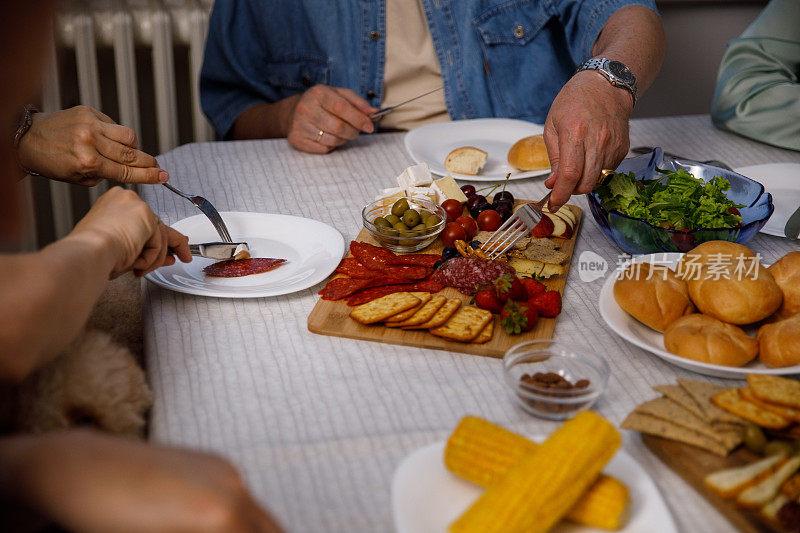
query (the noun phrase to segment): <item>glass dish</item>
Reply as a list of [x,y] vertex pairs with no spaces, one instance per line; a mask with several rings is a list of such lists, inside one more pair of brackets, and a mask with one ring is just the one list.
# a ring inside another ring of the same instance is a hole
[[446,213],[442,207],[426,197],[414,196],[405,198],[408,202],[410,208],[426,210],[435,214],[441,219],[439,223],[414,235],[410,234],[414,230],[408,230],[405,235],[401,235],[399,231],[391,228],[377,226],[372,222],[378,217],[390,214],[392,204],[385,205],[385,200],[379,200],[366,205],[362,211],[362,219],[364,227],[380,245],[394,252],[403,253],[415,252],[421,250],[431,244],[442,231],[446,223]]

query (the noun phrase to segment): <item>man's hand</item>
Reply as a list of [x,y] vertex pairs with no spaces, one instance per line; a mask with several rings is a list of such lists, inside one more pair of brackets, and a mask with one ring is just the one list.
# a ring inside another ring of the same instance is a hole
[[629,151],[629,119],[633,106],[632,96],[627,90],[613,86],[600,74],[594,71],[581,71],[566,83],[553,102],[544,126],[544,138],[551,164],[551,173],[544,186],[552,189],[549,205],[553,211],[568,201],[571,194],[584,194],[592,191],[603,169],[615,169]]
[[53,179],[92,187],[104,178],[124,183],[141,183],[154,184],[166,182],[169,177],[167,172],[159,168],[155,158],[139,150],[135,133],[131,129],[117,124],[103,113],[84,106],[80,106],[49,114],[36,113],[31,128],[22,138],[17,152],[20,163],[27,169]]
[[11,437],[0,444],[0,465],[0,489],[6,500],[17,500],[17,504],[31,509],[72,531],[179,532],[251,532],[280,533],[281,527],[255,502],[238,473],[226,460],[209,454],[146,444],[138,441],[107,436],[87,431],[71,431],[37,436]]
[[162,223],[149,207],[135,192],[115,186],[99,198],[87,214],[76,226],[68,238],[85,236],[101,239],[105,250],[114,260],[111,278],[132,269],[137,276],[142,276],[159,267],[174,264],[175,258],[168,253],[171,248],[182,262],[191,262],[187,237]]

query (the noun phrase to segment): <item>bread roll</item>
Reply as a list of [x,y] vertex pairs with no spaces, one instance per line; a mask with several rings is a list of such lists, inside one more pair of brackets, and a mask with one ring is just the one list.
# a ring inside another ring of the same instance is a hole
[[759,359],[768,367],[782,367],[800,364],[800,314],[796,314],[790,318],[762,326],[758,331],[757,338],[759,345]]
[[768,269],[783,293],[783,302],[778,311],[778,318],[787,318],[800,313],[800,251],[795,251],[787,254],[771,266]]
[[475,175],[479,173],[485,164],[488,157],[487,152],[477,148],[468,146],[457,148],[450,152],[446,157],[444,165],[448,171],[468,175]]
[[690,314],[675,321],[664,331],[664,341],[666,349],[670,352],[685,358],[706,363],[727,366],[742,366],[755,358],[758,353],[758,344],[756,340],[750,337],[742,330],[735,326],[702,314]]
[[538,170],[550,168],[550,162],[546,147],[543,139],[543,135],[539,134],[518,140],[510,149],[507,156],[508,162],[514,168],[525,171]]
[[769,316],[779,308],[783,297],[780,289],[769,270],[760,264],[755,253],[741,245],[725,241],[709,241],[698,246],[685,254],[678,265],[678,274],[686,280],[691,299],[700,312],[726,322],[743,325],[759,321]]
[[629,266],[620,276],[614,285],[614,297],[620,307],[641,322],[655,330],[662,332],[674,321],[683,315],[694,312],[694,307],[690,300],[685,282],[676,276],[672,270],[661,267],[653,267],[648,263],[637,263]]

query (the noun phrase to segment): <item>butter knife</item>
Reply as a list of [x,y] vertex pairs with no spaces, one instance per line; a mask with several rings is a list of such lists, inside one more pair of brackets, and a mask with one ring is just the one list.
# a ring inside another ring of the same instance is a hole
[[250,257],[248,244],[243,242],[236,243],[214,242],[191,244],[189,246],[191,254],[194,256],[204,257],[219,260],[244,259]]
[[784,233],[787,238],[793,240],[797,240],[800,233],[800,206],[788,219],[784,229]]
[[392,106],[381,109],[369,115],[369,119],[370,118],[374,120],[380,118],[389,113],[393,111],[397,108],[411,102],[428,95],[441,90],[445,87],[442,86],[437,88]]

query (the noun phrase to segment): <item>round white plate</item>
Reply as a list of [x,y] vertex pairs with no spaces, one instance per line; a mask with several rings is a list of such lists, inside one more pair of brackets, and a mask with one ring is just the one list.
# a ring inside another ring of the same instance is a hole
[[789,218],[800,206],[800,163],[771,163],[750,166],[734,169],[738,173],[744,175],[764,185],[766,191],[772,195],[774,207],[774,212],[760,232],[785,238],[784,229]]
[[[443,461],[445,442],[439,442],[421,448],[413,452],[402,461],[395,472],[392,485],[392,504],[396,533],[445,533],[449,524],[459,517],[483,492],[482,488],[458,477],[447,470]],[[646,471],[626,452],[620,449],[603,471],[620,480],[628,487],[631,498],[631,514],[625,527],[619,531],[623,533],[643,532],[656,533],[677,533],[677,528],[669,511],[656,486]],[[562,522],[551,531],[558,533],[599,532],[603,530],[586,526]]]
[[[457,180],[482,182],[504,180],[507,174],[511,173],[510,179],[520,179],[550,174],[550,169],[524,172],[511,167],[507,161],[507,154],[512,145],[521,138],[543,133],[543,126],[520,120],[487,118],[483,119],[462,120],[426,125],[410,130],[405,136],[405,146],[412,158],[418,163],[426,162],[432,173],[442,176],[451,175]],[[487,162],[479,174],[474,176],[448,172],[444,166],[445,157],[453,150],[465,146],[472,146],[488,152]]]
[[[780,375],[791,375],[800,374],[800,365],[778,368],[769,368],[757,360],[741,367],[730,367],[705,363],[681,357],[665,350],[663,334],[646,326],[631,316],[618,305],[613,294],[613,287],[618,275],[616,271],[610,273],[601,290],[599,298],[599,308],[601,315],[610,328],[617,334],[627,341],[654,354],[672,364],[705,375],[733,379],[744,379],[748,373]],[[650,262],[654,264],[666,265],[674,270],[683,254],[677,253],[659,253],[648,255],[636,256],[632,262]]]
[[[345,245],[342,235],[335,229],[321,222],[295,216],[241,212],[222,212],[222,216],[235,242],[248,242],[252,257],[286,258],[286,263],[268,272],[235,278],[208,277],[201,271],[215,260],[195,256],[189,264],[177,262],[171,266],[161,268],[147,275],[147,279],[159,286],[179,292],[204,296],[232,298],[256,298],[292,293],[312,286],[327,278],[336,268],[344,255]],[[176,222],[172,227],[189,237],[191,243],[219,241],[219,237],[206,215],[200,214]]]

